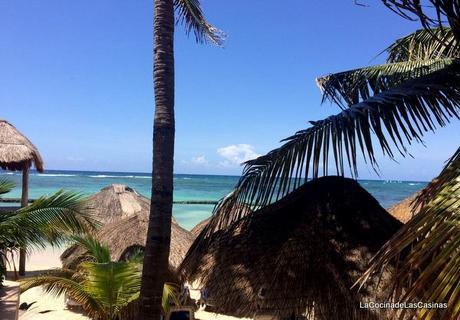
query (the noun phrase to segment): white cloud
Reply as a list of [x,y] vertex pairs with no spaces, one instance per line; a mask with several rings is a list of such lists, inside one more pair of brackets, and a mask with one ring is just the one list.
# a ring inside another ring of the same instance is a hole
[[200,156],[193,157],[191,160],[191,164],[198,166],[204,166],[209,164],[208,160],[206,159],[204,155],[200,155]]
[[260,156],[260,154],[256,153],[253,146],[248,144],[237,144],[219,148],[217,151],[218,154],[226,160],[220,162],[220,166],[228,167],[238,165],[246,161],[256,158]]

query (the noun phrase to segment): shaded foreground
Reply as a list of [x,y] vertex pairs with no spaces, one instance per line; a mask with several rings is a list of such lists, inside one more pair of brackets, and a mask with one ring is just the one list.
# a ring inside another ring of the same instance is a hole
[[179,270],[184,279],[206,288],[216,312],[241,317],[253,317],[257,315],[277,316],[282,318],[304,315],[312,319],[370,319],[387,318],[383,312],[360,309],[360,302],[382,300],[384,293],[381,289],[387,278],[378,287],[372,282],[360,292],[349,289],[366,269],[368,261],[399,228],[402,224],[385,211],[374,198],[354,180],[335,177],[325,177],[307,183],[283,199],[256,212],[235,223],[226,231],[218,231],[206,239],[206,228],[195,241]]

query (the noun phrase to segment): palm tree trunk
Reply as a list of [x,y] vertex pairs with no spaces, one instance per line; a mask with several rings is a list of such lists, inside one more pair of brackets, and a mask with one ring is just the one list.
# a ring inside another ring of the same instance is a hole
[[174,118],[174,56],[173,48],[174,26],[174,7],[173,0],[154,0],[154,73],[155,111],[153,133],[153,159],[151,207],[144,258],[140,299],[139,319],[146,320],[151,319],[160,320],[161,314],[161,303],[164,283],[166,278],[170,246],[173,191],[173,167],[175,127]]

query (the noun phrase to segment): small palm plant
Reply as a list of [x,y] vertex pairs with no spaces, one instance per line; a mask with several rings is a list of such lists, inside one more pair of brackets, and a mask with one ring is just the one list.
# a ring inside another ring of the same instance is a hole
[[[28,206],[14,211],[8,211],[2,210],[0,213],[0,281],[6,273],[7,252],[13,252],[18,250],[22,247],[35,248],[44,248],[47,244],[58,245],[69,238],[73,234],[85,233],[93,231],[98,225],[90,209],[87,204],[86,199],[77,193],[61,191],[52,195],[41,197]],[[14,183],[7,180],[0,180],[0,195],[8,193],[15,187]]]
[[[139,297],[141,281],[142,258],[141,254],[131,256],[128,261],[112,261],[109,248],[90,236],[73,236],[76,243],[86,250],[85,261],[81,262],[74,270],[68,269],[57,269],[44,274],[22,280],[21,285],[22,292],[37,286],[43,286],[45,292],[59,296],[63,294],[82,306],[83,310],[93,319],[102,320],[111,320],[120,319],[132,311],[131,307],[135,304]],[[164,287],[163,302],[163,312],[168,312],[171,300],[177,305],[178,287],[168,282]]]

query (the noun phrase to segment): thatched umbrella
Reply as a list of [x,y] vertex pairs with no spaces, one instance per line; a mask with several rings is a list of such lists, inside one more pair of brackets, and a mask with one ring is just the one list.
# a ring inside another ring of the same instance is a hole
[[193,227],[190,231],[193,235],[195,237],[197,237],[203,230],[208,224],[211,219],[211,217],[210,217],[201,221]]
[[[5,120],[0,120],[0,167],[5,170],[18,171],[22,171],[22,187],[21,206],[23,207],[28,205],[28,180],[29,170],[33,163],[38,172],[43,172],[43,161],[37,149],[28,138],[27,138],[21,133],[11,124]],[[25,249],[20,249],[19,272],[20,276],[25,274]]]
[[104,224],[122,219],[136,214],[143,211],[148,211],[150,207],[150,200],[128,186],[120,184],[113,184],[103,188],[98,192],[89,197],[88,201],[97,220]]
[[418,193],[416,193],[401,201],[397,203],[389,208],[388,207],[388,212],[393,216],[400,221],[404,223],[406,223],[415,215],[419,212],[420,208],[415,206],[414,203],[415,198],[417,197]]
[[195,287],[206,288],[215,312],[242,317],[253,317],[257,315],[264,315],[284,318],[305,315],[310,319],[332,320],[351,319],[377,319],[383,311],[360,309],[360,301],[384,301],[383,283],[372,291],[368,286],[361,293],[350,289],[359,276],[365,271],[370,257],[403,225],[386,212],[373,197],[353,180],[335,177],[326,177],[309,182],[280,201],[254,212],[223,231],[217,231],[207,238],[207,232],[202,232],[195,241],[179,269],[180,275]]
[[[106,224],[97,232],[96,237],[102,242],[108,245],[111,253],[112,259],[116,261],[125,259],[137,250],[142,250],[145,245],[147,232],[150,207],[150,200],[139,194],[134,190],[124,185],[112,185],[102,189],[102,190],[89,198],[91,206],[98,216],[100,221]],[[182,261],[194,239],[192,234],[178,225],[177,221],[173,219],[171,227],[171,242],[170,263],[171,267],[175,270]],[[64,266],[68,268],[74,268],[84,257],[84,250],[76,246],[72,246],[61,255],[61,260]]]

